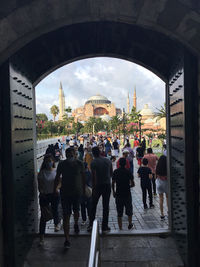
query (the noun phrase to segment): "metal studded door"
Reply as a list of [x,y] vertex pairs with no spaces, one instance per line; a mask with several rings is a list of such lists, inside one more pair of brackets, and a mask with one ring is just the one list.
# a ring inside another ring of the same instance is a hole
[[172,218],[171,219],[172,232],[176,240],[180,252],[187,266],[196,266],[190,263],[195,262],[195,237],[195,230],[196,224],[195,219],[196,207],[198,203],[195,186],[199,187],[196,182],[198,175],[198,110],[197,69],[196,63],[194,58],[186,52],[184,51],[177,62],[172,71],[172,74],[169,80],[169,126],[170,164],[171,214]]
[[4,230],[7,241],[6,250],[6,266],[22,266],[25,254],[30,247],[32,239],[32,234],[35,233],[37,224],[37,201],[34,174],[34,149],[33,130],[34,126],[33,121],[34,116],[33,105],[33,90],[32,85],[27,77],[28,75],[17,65],[10,61],[7,67],[7,71],[9,75],[8,81],[4,90],[4,94],[5,98],[4,103],[4,138],[6,137],[5,143],[8,144],[4,148],[6,158],[4,164],[5,168],[4,173],[4,207],[5,219],[4,224],[6,224]]

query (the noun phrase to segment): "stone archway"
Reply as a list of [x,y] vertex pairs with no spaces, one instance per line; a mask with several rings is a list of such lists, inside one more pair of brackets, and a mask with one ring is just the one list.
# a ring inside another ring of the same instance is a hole
[[101,107],[99,107],[94,110],[94,115],[96,116],[100,116],[106,114],[108,114],[108,112],[105,108]]
[[[1,65],[0,74],[1,86],[2,132],[3,140],[2,145],[5,157],[12,159],[8,162],[3,158],[1,158],[4,196],[3,201],[4,223],[8,225],[4,230],[4,238],[10,241],[4,246],[5,260],[8,266],[13,266],[22,261],[29,243],[29,233],[34,232],[36,223],[34,220],[35,204],[33,188],[34,156],[33,146],[34,142],[34,87],[42,78],[55,69],[65,64],[81,58],[106,55],[126,59],[140,64],[153,71],[167,83],[168,119],[170,130],[168,134],[172,149],[170,176],[172,177],[172,186],[174,194],[171,199],[171,204],[173,208],[172,219],[172,229],[186,263],[190,259],[197,262],[198,237],[195,232],[198,228],[198,179],[198,152],[196,148],[198,141],[198,102],[197,67],[198,57],[191,52],[199,53],[199,2],[179,0],[172,1],[168,0],[162,2],[156,1],[127,1],[121,6],[120,1],[89,1],[83,6],[81,0],[69,1],[61,1],[59,6],[55,0],[32,0],[19,2],[17,7],[14,0],[9,6],[4,4],[5,9],[0,18],[0,61]],[[179,10],[179,16],[171,16],[175,10]],[[23,221],[24,216],[27,216],[27,222]],[[191,49],[185,49],[184,45]]]

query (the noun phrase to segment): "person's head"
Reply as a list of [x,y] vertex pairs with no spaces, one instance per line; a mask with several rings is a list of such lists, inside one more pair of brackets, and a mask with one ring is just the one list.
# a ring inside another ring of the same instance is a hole
[[107,153],[110,157],[111,155],[111,151],[110,149]]
[[66,158],[75,158],[76,153],[74,148],[73,147],[69,147],[71,148],[66,149],[65,155],[66,153]]
[[55,168],[55,163],[53,158],[51,154],[46,154],[44,157],[41,167],[41,170],[45,169],[48,170],[52,170],[50,169]]
[[167,162],[166,158],[167,159],[165,155],[161,155],[159,159],[156,167],[156,174],[162,176],[166,176],[167,174]]
[[60,142],[60,139],[58,139],[58,142]]
[[149,154],[153,153],[152,148],[148,148],[147,151],[148,155]]
[[120,158],[119,163],[119,164],[121,168],[125,168],[126,163],[126,159],[124,158]]
[[95,158],[100,156],[100,152],[99,147],[96,146],[92,148],[92,153]]
[[148,159],[144,158],[142,160],[142,164],[145,166],[149,165],[148,164]]
[[166,144],[163,144],[163,148],[166,150],[167,147]]
[[116,160],[116,156],[111,156],[111,158],[110,158],[112,162],[115,162]]
[[55,148],[56,149],[60,148],[59,147],[57,142],[56,141]]
[[123,152],[123,157],[126,158],[128,157],[129,153],[129,151],[125,149]]

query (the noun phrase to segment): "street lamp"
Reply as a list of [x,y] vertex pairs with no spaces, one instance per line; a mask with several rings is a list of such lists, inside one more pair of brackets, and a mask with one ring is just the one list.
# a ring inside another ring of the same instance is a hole
[[140,114],[138,114],[139,127],[139,131],[140,141],[141,143],[141,125],[142,115]]
[[93,136],[95,132],[95,127],[96,123],[94,123],[93,126]]
[[125,141],[126,129],[126,117],[125,110],[123,107],[123,118],[122,116],[123,130],[124,139],[124,143],[125,145]]

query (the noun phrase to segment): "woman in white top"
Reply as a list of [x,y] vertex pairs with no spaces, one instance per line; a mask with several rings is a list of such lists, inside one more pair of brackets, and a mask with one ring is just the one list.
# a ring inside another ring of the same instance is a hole
[[58,194],[54,194],[54,182],[56,174],[55,164],[51,154],[48,154],[44,156],[44,158],[43,163],[42,163],[40,171],[38,175],[38,188],[40,193],[39,198],[39,202],[41,210],[41,214],[39,230],[40,234],[40,241],[41,245],[43,244],[46,225],[46,221],[48,220],[46,217],[46,208],[48,209],[49,205],[51,206],[54,222],[55,227],[55,231],[59,231],[59,225],[58,206],[60,198]]

